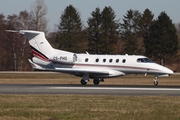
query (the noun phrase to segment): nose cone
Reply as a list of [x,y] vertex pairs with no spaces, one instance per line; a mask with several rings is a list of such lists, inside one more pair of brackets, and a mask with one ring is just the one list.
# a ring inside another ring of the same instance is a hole
[[171,69],[164,67],[163,66],[162,72],[168,74],[173,74],[173,71]]

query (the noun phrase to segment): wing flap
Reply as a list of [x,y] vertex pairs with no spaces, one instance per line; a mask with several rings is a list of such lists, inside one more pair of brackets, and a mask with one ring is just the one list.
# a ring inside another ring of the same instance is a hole
[[97,76],[112,77],[123,76],[126,74],[120,71],[107,69],[105,70],[95,69],[91,70],[93,69],[80,69],[66,68],[56,68],[55,72],[56,71],[63,72],[69,73],[68,72],[73,74],[73,73],[77,74],[75,73],[80,74],[90,73],[88,74],[94,76],[99,77]]
[[101,74],[107,75],[110,73],[107,71],[102,70],[104,71],[101,70],[97,70],[87,69],[82,69],[68,68],[55,68],[55,71],[63,72],[67,72],[74,73],[72,72],[77,73],[88,73]]

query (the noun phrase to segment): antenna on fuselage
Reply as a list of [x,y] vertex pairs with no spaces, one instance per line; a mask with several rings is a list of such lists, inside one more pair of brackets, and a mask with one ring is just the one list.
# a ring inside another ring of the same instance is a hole
[[90,54],[86,51],[85,51],[88,56]]

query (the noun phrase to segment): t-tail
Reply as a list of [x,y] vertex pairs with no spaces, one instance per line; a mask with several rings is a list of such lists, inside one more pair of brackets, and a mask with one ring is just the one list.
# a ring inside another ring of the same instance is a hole
[[18,31],[22,34],[24,34],[24,36],[28,38],[30,46],[31,46],[31,48],[33,55],[43,60],[48,61],[50,57],[51,56],[55,54],[55,52],[54,48],[50,45],[48,41],[46,40],[44,32],[33,31],[25,30],[22,30]]
[[[46,68],[53,68],[52,62],[67,63],[70,61],[71,62],[74,58],[74,53],[61,50],[54,49],[49,43],[46,39],[45,36],[44,32],[35,31],[27,30],[21,30],[17,31],[9,30],[5,30],[8,32],[16,32],[24,35],[28,40],[31,47],[32,52],[35,57],[33,57],[32,62],[29,58],[29,61],[34,69],[44,70]],[[60,59],[64,57],[65,55],[66,59]]]

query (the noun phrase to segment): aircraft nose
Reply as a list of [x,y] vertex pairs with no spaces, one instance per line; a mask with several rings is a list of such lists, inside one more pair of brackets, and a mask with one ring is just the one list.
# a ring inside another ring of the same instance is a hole
[[175,73],[170,69],[165,67],[162,68],[164,69],[162,69],[164,73],[171,74]]

